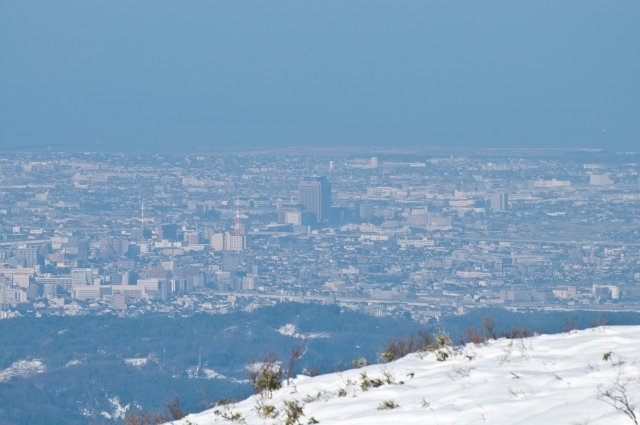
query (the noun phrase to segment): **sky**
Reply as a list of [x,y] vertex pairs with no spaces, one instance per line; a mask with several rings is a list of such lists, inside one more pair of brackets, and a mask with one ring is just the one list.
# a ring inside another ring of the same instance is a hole
[[210,152],[233,149],[275,149],[293,146],[330,147],[356,146],[386,148],[438,146],[473,147],[558,147],[640,151],[640,2],[636,0],[604,1],[577,0],[495,1],[375,0],[269,1],[63,0],[49,1],[3,0],[0,4],[0,150],[41,148],[149,152]]

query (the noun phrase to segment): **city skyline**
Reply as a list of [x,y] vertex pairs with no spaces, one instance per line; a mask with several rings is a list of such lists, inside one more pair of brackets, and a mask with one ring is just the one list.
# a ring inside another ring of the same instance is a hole
[[169,156],[42,152],[5,154],[0,160],[0,225],[4,241],[0,241],[0,317],[7,318],[36,314],[68,315],[81,311],[131,315],[147,310],[174,314],[178,300],[189,299],[190,310],[217,314],[284,299],[302,302],[333,303],[379,316],[408,314],[419,322],[480,308],[502,306],[516,310],[551,309],[637,310],[640,303],[635,282],[639,280],[636,212],[640,181],[634,154],[570,150],[561,159],[551,150],[488,150],[464,155],[277,155]]

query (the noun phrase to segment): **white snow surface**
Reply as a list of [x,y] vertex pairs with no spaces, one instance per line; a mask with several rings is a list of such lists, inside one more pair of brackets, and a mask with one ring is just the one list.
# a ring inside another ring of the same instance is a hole
[[[372,424],[432,424],[447,425],[478,424],[549,425],[556,424],[621,425],[634,423],[626,416],[598,398],[598,387],[608,387],[618,377],[632,379],[627,386],[627,394],[634,403],[640,403],[640,326],[617,326],[553,335],[545,335],[519,340],[500,339],[481,346],[470,344],[458,350],[445,361],[437,361],[434,352],[423,355],[411,354],[394,362],[315,377],[300,377],[276,392],[263,403],[274,405],[280,413],[276,418],[260,418],[255,408],[260,397],[254,396],[236,404],[205,411],[171,423],[183,425],[202,425],[232,423],[220,413],[241,413],[242,419],[233,423],[269,425],[285,423],[284,401],[296,400],[303,408],[304,415],[298,423],[307,424],[312,417],[321,424],[359,425]],[[386,379],[383,373],[390,375],[395,382],[365,391],[360,387],[363,371],[370,378]],[[399,406],[389,410],[376,410],[383,401],[391,401]],[[612,353],[608,361],[602,357],[608,352]],[[635,408],[636,415],[640,416],[640,409]],[[340,390],[346,391],[346,395],[340,396]]]

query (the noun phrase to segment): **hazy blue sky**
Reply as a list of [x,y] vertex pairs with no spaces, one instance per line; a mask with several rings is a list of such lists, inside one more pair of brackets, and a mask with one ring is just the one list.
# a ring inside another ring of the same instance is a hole
[[226,147],[281,147],[294,145],[451,146],[530,146],[601,147],[622,150],[640,150],[640,1],[427,1],[301,1],[130,1],[48,1],[2,0],[0,4],[0,147],[99,142],[104,150],[177,151]]

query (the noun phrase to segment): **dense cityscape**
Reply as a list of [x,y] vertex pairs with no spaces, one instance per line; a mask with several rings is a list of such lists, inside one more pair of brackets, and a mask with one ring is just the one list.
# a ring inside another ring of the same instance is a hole
[[200,312],[218,314],[290,301],[330,304],[376,316],[403,316],[422,323],[480,308],[501,306],[515,311],[566,310],[640,311],[640,257],[639,230],[640,186],[638,157],[632,153],[607,154],[597,150],[485,150],[468,154],[442,155],[400,153],[299,154],[295,153],[195,155],[156,155],[81,153],[4,153],[0,160],[0,224],[3,228],[0,255],[0,319],[24,316],[111,314],[132,317],[147,314],[187,316]]

